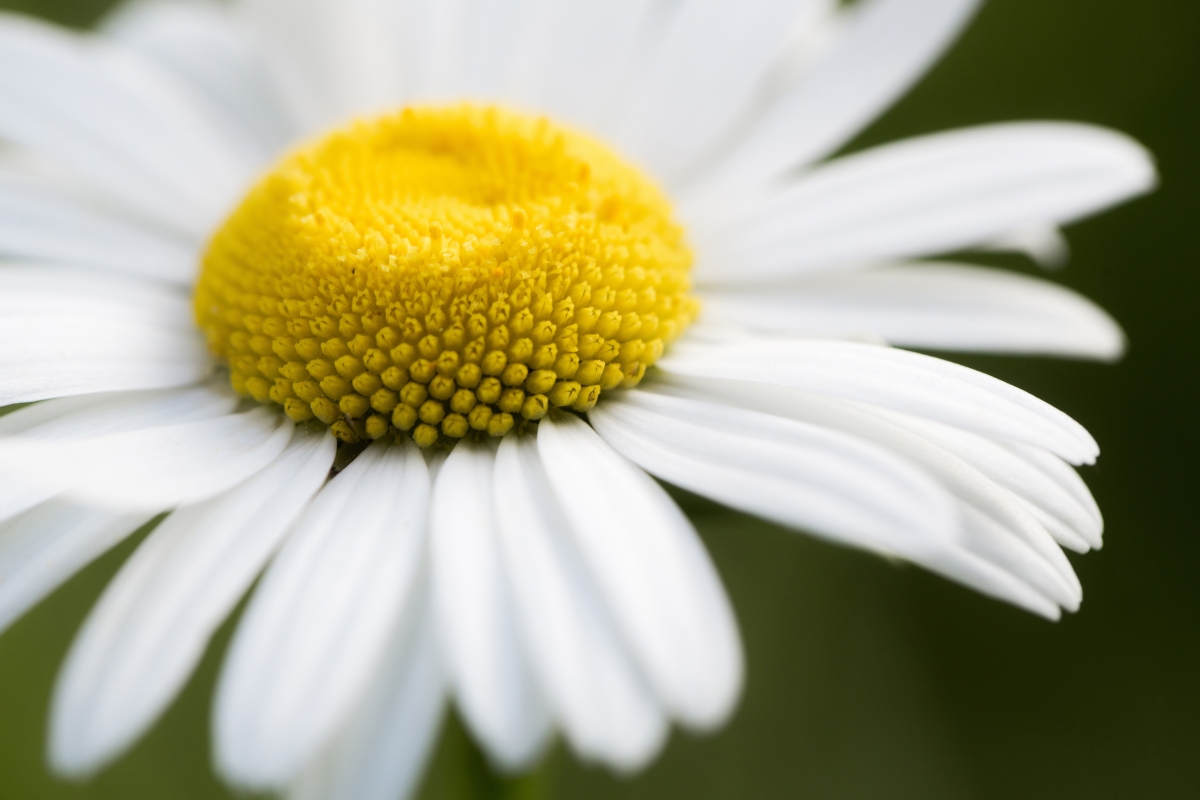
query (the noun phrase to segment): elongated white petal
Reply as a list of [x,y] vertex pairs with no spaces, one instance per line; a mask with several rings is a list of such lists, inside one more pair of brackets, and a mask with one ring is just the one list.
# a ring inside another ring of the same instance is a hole
[[107,316],[156,324],[176,333],[193,329],[190,298],[182,288],[167,285],[155,280],[103,274],[86,269],[50,264],[7,263],[0,267],[0,314],[6,317],[43,315],[56,313],[91,318]]
[[250,168],[165,73],[130,53],[20,16],[0,15],[0,135],[73,168],[144,215],[180,231],[204,237],[232,203],[250,175]]
[[966,585],[1052,618],[1058,615],[1058,605],[1020,578],[967,549],[958,504],[925,471],[876,445],[826,429],[757,412],[636,390],[589,412],[594,425],[617,450],[651,472],[692,491],[791,527],[797,527],[837,542],[905,558]]
[[175,387],[196,383],[212,373],[212,365],[201,336],[194,330],[183,330],[174,325],[121,317],[124,305],[99,301],[74,313],[67,307],[43,313],[7,314],[0,318],[0,341],[7,343],[0,356],[0,406],[68,395]]
[[501,559],[496,533],[492,483],[495,457],[491,444],[460,441],[438,471],[430,517],[432,587],[434,610],[443,658],[453,690],[467,726],[481,741],[494,763],[502,769],[518,770],[529,765],[545,745],[549,735],[549,719],[518,637],[513,601]]
[[1150,190],[1156,183],[1155,167],[1147,151],[1125,135],[1092,126],[1064,123],[1010,123],[978,127],[918,137],[838,159],[811,172],[782,189],[768,193],[731,218],[725,228],[702,229],[698,245],[704,260],[698,266],[698,279],[713,282],[758,280],[908,257],[936,254],[979,245],[1026,223],[1069,223]]
[[686,398],[719,402],[819,426],[879,445],[932,477],[970,511],[988,519],[966,527],[981,531],[980,537],[995,541],[983,556],[1067,609],[1076,610],[1082,597],[1080,584],[1068,560],[1047,532],[1013,493],[936,440],[923,436],[923,430],[899,424],[893,414],[774,385],[707,378],[702,379],[673,377],[657,385],[657,392]]
[[74,642],[58,680],[51,715],[50,758],[57,772],[78,776],[92,773],[129,746],[156,720],[188,678],[208,644],[209,638],[249,587],[288,529],[326,479],[335,449],[332,435],[297,432],[288,447],[273,463],[232,491],[204,502],[177,510],[148,537],[109,585]]
[[[572,121],[589,130],[606,130],[606,114],[613,99],[613,88],[625,72],[653,0],[608,0],[608,2],[554,2],[545,12],[549,18],[550,28],[542,43],[541,68],[524,77],[526,81],[514,89],[514,93],[534,107],[546,109],[563,119]],[[472,57],[474,69],[486,69],[486,61]],[[489,7],[500,8],[503,4],[489,3]],[[493,39],[493,45],[503,45],[502,41]]]
[[288,795],[288,800],[401,800],[410,796],[420,780],[423,767],[435,745],[444,710],[444,692],[442,670],[437,658],[436,639],[427,601],[422,598],[405,633],[395,639],[388,658],[346,730],[338,734],[328,750],[308,765]]
[[726,345],[679,346],[659,364],[665,371],[688,375],[747,380],[786,386],[905,412],[994,437],[1041,446],[1074,463],[1092,463],[1099,452],[1094,439],[1074,420],[1028,393],[979,372],[946,361],[911,352],[866,344],[817,340],[752,340]]
[[497,522],[505,565],[510,575],[521,628],[536,673],[573,749],[584,758],[600,760],[622,771],[634,771],[648,762],[664,744],[667,727],[663,712],[635,668],[612,625],[608,612],[568,532],[570,526],[552,493],[539,457],[535,437],[507,437],[500,442],[494,477]]
[[575,541],[620,631],[663,705],[684,724],[696,728],[711,728],[723,722],[732,710],[741,688],[743,663],[736,621],[714,567],[688,520],[664,491],[652,479],[611,448],[593,429],[576,417],[542,420],[536,441],[544,468]]
[[121,514],[51,500],[41,504],[23,514],[0,525],[0,632],[87,564],[149,520],[149,515]]
[[1008,271],[963,265],[919,264],[835,274],[816,275],[779,284],[713,289],[704,293],[705,317],[765,331],[847,337],[871,332],[898,346],[943,350],[1053,355],[1113,360],[1124,352],[1125,336],[1116,322],[1098,306],[1068,288]]
[[[1021,450],[960,429],[903,414],[876,409],[872,411],[953,453],[1011,492],[1027,505],[1043,525],[1057,538],[1062,545],[1081,552],[1100,546],[1103,523],[1101,515],[1089,491],[1073,470],[1059,459],[1043,452],[1043,458],[1028,458]],[[1060,480],[1064,473],[1070,477],[1066,486]]]
[[378,670],[412,593],[424,550],[429,483],[424,459],[414,444],[391,446],[375,443],[324,487],[306,511],[262,580],[236,633],[219,680],[214,717],[214,748],[217,767],[232,784],[249,789],[284,789],[347,720]]
[[868,0],[851,12],[840,39],[831,50],[784,94],[700,190],[761,183],[790,168],[817,161],[837,150],[909,89],[954,41],[980,4],[978,0]]
[[136,0],[121,5],[102,22],[102,32],[165,69],[187,86],[220,120],[225,130],[250,149],[250,154],[260,159],[272,156],[291,136],[294,123],[288,119],[264,61],[252,41],[226,4],[209,0]]
[[[477,2],[470,0],[408,0],[404,7],[400,27],[401,50],[404,93],[408,101],[436,101],[459,97],[468,89],[468,67],[474,49],[483,45],[481,38],[472,36],[473,31],[486,35],[489,30],[477,24],[485,21],[494,22],[496,16],[485,14],[486,7],[502,11],[511,7],[509,3]],[[497,42],[493,40],[483,47],[493,53]]]
[[266,409],[256,409],[249,412],[171,425],[81,438],[44,440],[31,436],[0,439],[0,474],[60,490],[65,497],[111,509],[155,511],[205,499],[234,487],[273,461],[286,445],[294,427],[282,414]]
[[185,284],[194,278],[198,261],[197,247],[185,239],[170,236],[108,210],[99,208],[54,186],[16,175],[0,173],[0,256],[69,264]]
[[[62,398],[32,405],[0,417],[0,437],[18,436],[34,439],[69,439],[136,430],[163,425],[206,419],[226,414],[236,405],[237,400],[230,391],[203,386],[189,389],[118,393]],[[64,487],[57,481],[36,481],[27,476],[11,475],[0,481],[0,520],[8,519],[58,494]]]
[[744,0],[735,6],[723,0],[699,0],[683,4],[646,70],[640,75],[622,112],[622,122],[614,139],[618,145],[641,163],[647,164],[662,179],[670,181],[682,176],[728,132],[739,115],[748,112],[772,67],[782,58],[796,19],[812,12],[819,0]]
[[180,389],[109,393],[59,398],[28,406],[0,417],[0,437],[23,436],[45,439],[75,439],[209,419],[227,414],[235,408],[239,400],[226,385],[216,382],[212,384]]
[[404,32],[400,16],[401,3],[378,0],[344,0],[334,3],[323,0],[247,0],[239,5],[254,30],[293,114],[307,133],[314,133],[354,115],[387,110],[402,101],[402,75],[405,51],[400,39]]

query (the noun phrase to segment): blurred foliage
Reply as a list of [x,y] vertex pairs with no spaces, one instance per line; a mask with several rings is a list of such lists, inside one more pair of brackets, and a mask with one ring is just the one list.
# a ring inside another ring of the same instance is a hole
[[[425,795],[430,800],[467,796],[518,798],[792,798],[831,799],[1200,798],[1199,735],[1200,599],[1194,573],[1200,550],[1191,500],[1196,480],[1198,275],[1195,238],[1200,157],[1200,3],[1184,0],[993,0],[956,48],[914,92],[851,147],[856,148],[939,129],[1010,119],[1058,118],[1090,121],[1127,131],[1156,152],[1165,181],[1157,195],[1071,228],[1072,266],[1056,278],[1094,298],[1123,322],[1133,344],[1129,356],[1117,367],[1034,359],[961,359],[1048,399],[1087,425],[1105,449],[1099,465],[1084,472],[1109,520],[1104,551],[1073,559],[1086,590],[1082,612],[1052,625],[924,574],[813,541],[692,498],[686,503],[723,573],[741,620],[749,660],[747,694],[733,723],[714,737],[675,734],[662,758],[637,779],[620,779],[573,761],[561,747],[534,780],[494,780],[456,722],[452,723],[429,772]],[[51,684],[71,636],[101,588],[132,547],[127,543],[97,562],[0,637],[0,797],[206,800],[230,796],[213,779],[208,764],[208,702],[228,625],[184,694],[150,735],[116,765],[82,786],[55,782],[43,767],[44,722]],[[71,24],[87,24],[106,6],[105,0],[2,0],[0,6],[38,12]],[[999,262],[1034,272],[1018,259]]]

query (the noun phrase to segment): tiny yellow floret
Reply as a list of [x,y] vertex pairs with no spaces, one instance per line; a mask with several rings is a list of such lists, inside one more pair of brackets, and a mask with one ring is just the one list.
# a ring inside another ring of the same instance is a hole
[[228,365],[234,390],[261,403],[275,404],[296,422],[318,419],[346,442],[404,431],[423,447],[477,433],[504,436],[522,419],[535,422],[554,406],[587,412],[607,389],[633,386],[699,311],[688,280],[693,257],[664,195],[647,177],[592,139],[543,119],[492,107],[411,108],[339,130],[285,158],[257,184],[208,245],[195,295],[195,313],[212,351]]

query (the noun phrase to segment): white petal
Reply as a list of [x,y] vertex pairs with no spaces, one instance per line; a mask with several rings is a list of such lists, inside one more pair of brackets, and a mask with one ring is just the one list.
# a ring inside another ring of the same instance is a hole
[[[206,386],[189,389],[77,396],[52,400],[25,407],[0,417],[0,437],[19,436],[41,439],[66,439],[127,431],[210,418],[229,413],[238,402],[231,392],[212,389]],[[63,488],[57,481],[39,482],[13,474],[0,482],[0,520],[8,519],[58,494]]]
[[111,509],[155,511],[205,499],[234,487],[273,461],[286,445],[294,426],[282,414],[262,408],[245,413],[133,431],[67,439],[44,440],[36,437],[11,437],[0,440],[0,474],[62,491],[65,497]]
[[510,577],[525,643],[554,714],[559,719],[574,750],[584,758],[600,760],[622,771],[635,771],[652,759],[665,741],[667,728],[664,716],[618,638],[608,612],[568,532],[569,526],[548,484],[533,436],[508,436],[500,442],[494,477],[496,512],[502,552]]
[[149,515],[121,514],[50,500],[0,525],[0,632],[84,566],[148,521]]
[[25,18],[7,14],[0,16],[0,135],[74,168],[141,213],[182,232],[204,237],[236,198],[250,175],[249,166],[233,151],[200,110],[193,106],[167,75],[129,52]]
[[790,168],[817,161],[840,148],[913,85],[957,37],[980,4],[979,0],[868,0],[850,13],[839,41],[791,89],[783,94],[732,154],[699,189],[711,191],[735,184],[744,186],[761,183]]
[[[406,100],[429,101],[456,99],[463,94],[468,82],[468,65],[475,47],[485,46],[481,39],[470,37],[473,29],[487,36],[488,29],[474,24],[495,20],[494,16],[485,15],[484,8],[508,8],[508,2],[489,2],[477,3],[470,0],[407,0],[400,29],[403,81]],[[488,45],[506,42],[491,40]]]
[[122,568],[93,609],[73,645],[58,679],[51,715],[50,758],[58,773],[79,776],[93,773],[128,747],[156,720],[188,678],[208,644],[211,635],[250,586],[291,525],[326,479],[335,449],[332,435],[297,432],[286,450],[271,464],[233,491],[172,513],[143,543]]
[[706,729],[720,725],[730,714],[740,692],[743,674],[742,654],[735,618],[717,574],[692,526],[666,493],[648,476],[612,449],[595,431],[577,417],[565,416],[540,422],[537,443],[544,468],[575,539],[617,625],[661,701],[675,717],[690,727]]
[[[966,528],[981,532],[966,540],[969,548],[1069,610],[1076,610],[1083,594],[1071,565],[1051,537],[1015,495],[936,440],[923,436],[923,429],[901,425],[895,415],[779,386],[741,381],[671,377],[657,384],[658,392],[700,400],[725,403],[821,427],[881,446],[928,474],[972,512],[988,518]],[[983,538],[991,548],[984,553],[970,545]]]
[[757,330],[842,338],[870,332],[897,346],[943,350],[1052,355],[1114,360],[1124,352],[1126,338],[1117,323],[1097,305],[1068,288],[1008,271],[965,265],[921,264],[821,275],[761,286],[718,288],[704,292],[704,312],[709,319],[736,323]]
[[[542,45],[540,69],[525,77],[529,83],[517,88],[517,96],[526,99],[531,106],[546,109],[560,118],[574,122],[589,130],[603,131],[610,122],[607,112],[613,101],[614,88],[626,71],[653,0],[609,0],[605,2],[555,2],[546,11],[551,27]],[[503,39],[489,37],[493,46],[503,46]],[[477,69],[486,67],[486,61],[480,57]],[[489,8],[503,7],[501,3],[488,3]],[[476,61],[472,50],[472,63]]]
[[[959,429],[903,414],[876,409],[872,413],[882,416],[963,459],[1023,501],[1045,526],[1048,517],[1053,519],[1046,528],[1057,536],[1064,533],[1069,537],[1060,544],[1082,552],[1100,545],[1103,526],[1102,517],[1089,491],[1072,468],[1043,451],[1040,459],[1026,457],[1020,450]],[[1073,477],[1067,485],[1060,482],[1063,472]]]
[[697,267],[699,281],[742,282],[957,250],[978,245],[1027,223],[1066,224],[1153,189],[1157,177],[1150,154],[1128,137],[1106,129],[1070,123],[1009,123],[959,130],[914,138],[844,157],[816,169],[782,189],[767,193],[727,220],[724,227],[701,228],[697,245],[704,259]]
[[225,4],[208,0],[135,0],[121,5],[102,22],[102,32],[165,69],[189,87],[223,123],[223,127],[245,144],[257,158],[269,157],[290,139],[294,123],[288,118],[262,58],[249,36],[238,24],[231,9]]
[[185,284],[193,281],[198,261],[197,247],[186,240],[170,236],[133,221],[107,209],[100,208],[47,183],[11,174],[0,173],[0,255],[63,263]]
[[45,439],[70,439],[130,431],[208,419],[228,414],[238,403],[238,399],[226,385],[216,383],[189,388],[135,392],[121,392],[59,398],[28,406],[0,417],[0,437],[27,436]]
[[649,165],[662,180],[673,181],[685,175],[688,169],[709,152],[753,104],[772,67],[782,59],[794,24],[822,4],[815,0],[743,0],[735,5],[725,0],[698,0],[683,4],[645,71],[640,75],[624,108],[614,141],[639,162]]
[[389,110],[402,100],[402,74],[406,49],[400,40],[404,32],[400,13],[402,4],[385,0],[345,0],[335,3],[322,0],[247,0],[239,5],[256,34],[262,51],[269,61],[293,115],[309,134],[345,121],[349,116]]
[[346,721],[379,669],[412,592],[424,550],[429,483],[425,461],[414,444],[391,446],[375,443],[325,486],[305,512],[261,582],[236,633],[219,680],[214,715],[214,744],[216,767],[233,784],[244,789],[282,789],[291,784],[302,768]]
[[1098,447],[1086,430],[1068,416],[1026,392],[984,374],[950,362],[907,351],[859,343],[816,340],[761,340],[722,345],[679,345],[658,365],[666,371],[685,375],[737,379],[780,385],[905,412],[1001,439],[1009,439],[1046,448],[1072,463],[1092,463],[1098,454]]
[[7,344],[0,358],[0,405],[67,395],[180,386],[199,381],[212,372],[212,364],[200,335],[191,323],[191,302],[182,290],[161,283],[49,266],[9,265],[0,268],[0,336]]
[[765,414],[636,390],[589,412],[597,429],[617,450],[655,474],[678,485],[731,506],[839,542],[907,559],[975,589],[1054,618],[1059,607],[1025,582],[966,548],[958,508],[948,493],[919,468],[873,444],[815,426]]
[[109,316],[159,325],[176,334],[194,330],[191,314],[192,301],[184,289],[137,277],[115,276],[84,269],[47,264],[21,264],[5,263],[0,269],[0,313],[3,317],[40,316],[57,312],[62,315],[98,318]]
[[436,639],[426,600],[418,604],[408,630],[398,637],[386,662],[346,730],[338,735],[327,751],[308,765],[288,795],[288,800],[402,800],[409,797],[421,778],[424,765],[435,746],[444,710],[444,695],[442,671],[437,659]]
[[981,243],[977,248],[983,251],[1002,252],[1014,252],[1024,254],[1044,269],[1056,270],[1065,266],[1070,258],[1070,244],[1058,226],[1052,223],[1040,222],[1023,223],[1017,227]]
[[519,770],[529,765],[548,742],[549,720],[518,638],[513,602],[501,560],[495,527],[492,491],[494,453],[490,444],[460,440],[438,472],[430,514],[431,560],[433,604],[443,658],[463,719],[499,769]]

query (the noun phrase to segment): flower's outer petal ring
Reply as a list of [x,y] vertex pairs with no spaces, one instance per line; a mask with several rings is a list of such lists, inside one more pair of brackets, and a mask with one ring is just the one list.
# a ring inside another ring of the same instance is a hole
[[59,263],[187,285],[194,279],[198,261],[197,249],[194,244],[131,220],[109,209],[99,208],[49,183],[0,171],[0,255],[9,258],[26,258],[42,262]]
[[241,485],[218,497],[174,511],[142,544],[109,585],[76,638],[58,679],[51,713],[50,760],[60,774],[85,777],[114,759],[150,726],[176,695],[202,656],[211,635],[249,587],[292,524],[325,480],[334,456],[334,439],[328,432],[310,433],[296,430],[288,447],[276,460]]
[[252,598],[229,651],[218,683],[213,730],[216,767],[233,785],[247,789],[285,790],[348,720],[377,673],[412,595],[424,551],[429,489],[428,471],[423,457],[413,443],[392,446],[377,442],[367,449],[317,495],[294,528]]
[[652,759],[666,740],[667,726],[664,714],[631,661],[610,620],[610,616],[568,532],[569,527],[547,481],[534,436],[508,436],[500,442],[494,477],[496,513],[502,553],[509,574],[526,648],[553,710],[574,750],[586,760],[599,760],[622,772],[634,772]]
[[116,513],[52,500],[41,504],[21,515],[0,524],[0,632],[87,564],[148,521],[148,515]]
[[728,191],[730,186],[751,186],[763,183],[789,169],[818,161],[839,149],[914,84],[957,37],[980,5],[980,0],[867,0],[849,14],[839,41],[777,101],[724,162],[698,188],[698,193]]
[[283,416],[267,409],[256,409],[249,412],[141,430],[71,439],[45,440],[30,436],[0,438],[0,475],[58,489],[67,498],[114,510],[154,511],[203,500],[234,487],[272,462],[283,450],[291,436],[293,424]]
[[225,4],[209,0],[133,0],[119,5],[100,25],[101,32],[159,65],[193,90],[198,100],[206,104],[229,132],[246,146],[256,162],[269,159],[290,139],[295,126],[288,118],[262,57],[236,17],[236,12]]
[[723,225],[691,227],[698,237],[697,281],[713,283],[749,282],[947,252],[977,246],[1029,223],[1069,223],[1151,190],[1158,180],[1150,153],[1129,137],[1106,129],[1081,124],[1044,122],[995,124],[918,137],[847,156],[820,167],[776,191],[768,192],[729,215]]
[[1126,339],[1115,320],[1090,300],[1063,286],[1008,271],[963,265],[917,264],[842,273],[823,274],[766,286],[723,287],[704,292],[704,310],[707,319],[730,322],[760,331],[845,338],[874,333],[896,346],[940,350],[1063,356],[1111,361],[1123,355]]
[[741,0],[737,5],[719,0],[683,3],[648,65],[631,88],[632,92],[621,112],[622,123],[617,126],[613,142],[640,163],[648,164],[660,179],[671,183],[711,150],[757,97],[757,91],[783,54],[795,23],[823,4],[817,0]]
[[717,573],[691,524],[660,486],[620,454],[578,417],[566,416],[541,421],[536,441],[545,471],[576,542],[618,628],[654,690],[670,713],[688,727],[707,730],[719,725],[729,716],[739,695],[743,676],[742,652],[736,621]]
[[733,379],[780,385],[829,396],[874,405],[927,418],[992,437],[1035,445],[1049,450],[1073,463],[1093,463],[1099,451],[1094,439],[1072,418],[1024,391],[975,370],[921,354],[875,345],[839,341],[751,339],[723,345],[680,344],[658,364],[662,369],[683,375]]
[[74,169],[146,217],[198,238],[207,235],[244,187],[253,172],[172,79],[149,62],[97,38],[85,38],[19,15],[1,14],[0,19],[0,137],[29,148]]
[[445,701],[442,670],[438,661],[436,641],[427,598],[421,596],[402,635],[397,636],[387,660],[348,726],[321,755],[305,768],[287,796],[289,800],[393,800],[410,797],[419,784],[424,765],[433,751],[444,713]]
[[513,599],[497,541],[493,496],[494,449],[491,443],[461,440],[438,470],[430,516],[431,560],[433,603],[443,661],[465,723],[483,745],[496,767],[515,772],[528,767],[548,743],[550,731],[549,717],[519,639]]
[[[892,420],[895,415],[884,416],[851,404],[775,385],[708,378],[699,379],[667,375],[667,380],[657,382],[651,387],[655,393],[699,401],[723,403],[819,427],[871,443],[889,451],[930,476],[979,519],[968,516],[964,541],[966,548],[1001,568],[1069,611],[1076,611],[1082,598],[1081,585],[1070,564],[1051,536],[1015,495],[951,451]],[[986,553],[974,545],[987,546]]]
[[839,433],[758,412],[641,391],[631,391],[590,411],[592,422],[613,447],[655,475],[694,492],[789,527],[800,528],[833,541],[907,559],[982,592],[1054,619],[1059,615],[1058,605],[1021,580],[964,547],[962,521],[953,498],[922,470],[878,446]]

